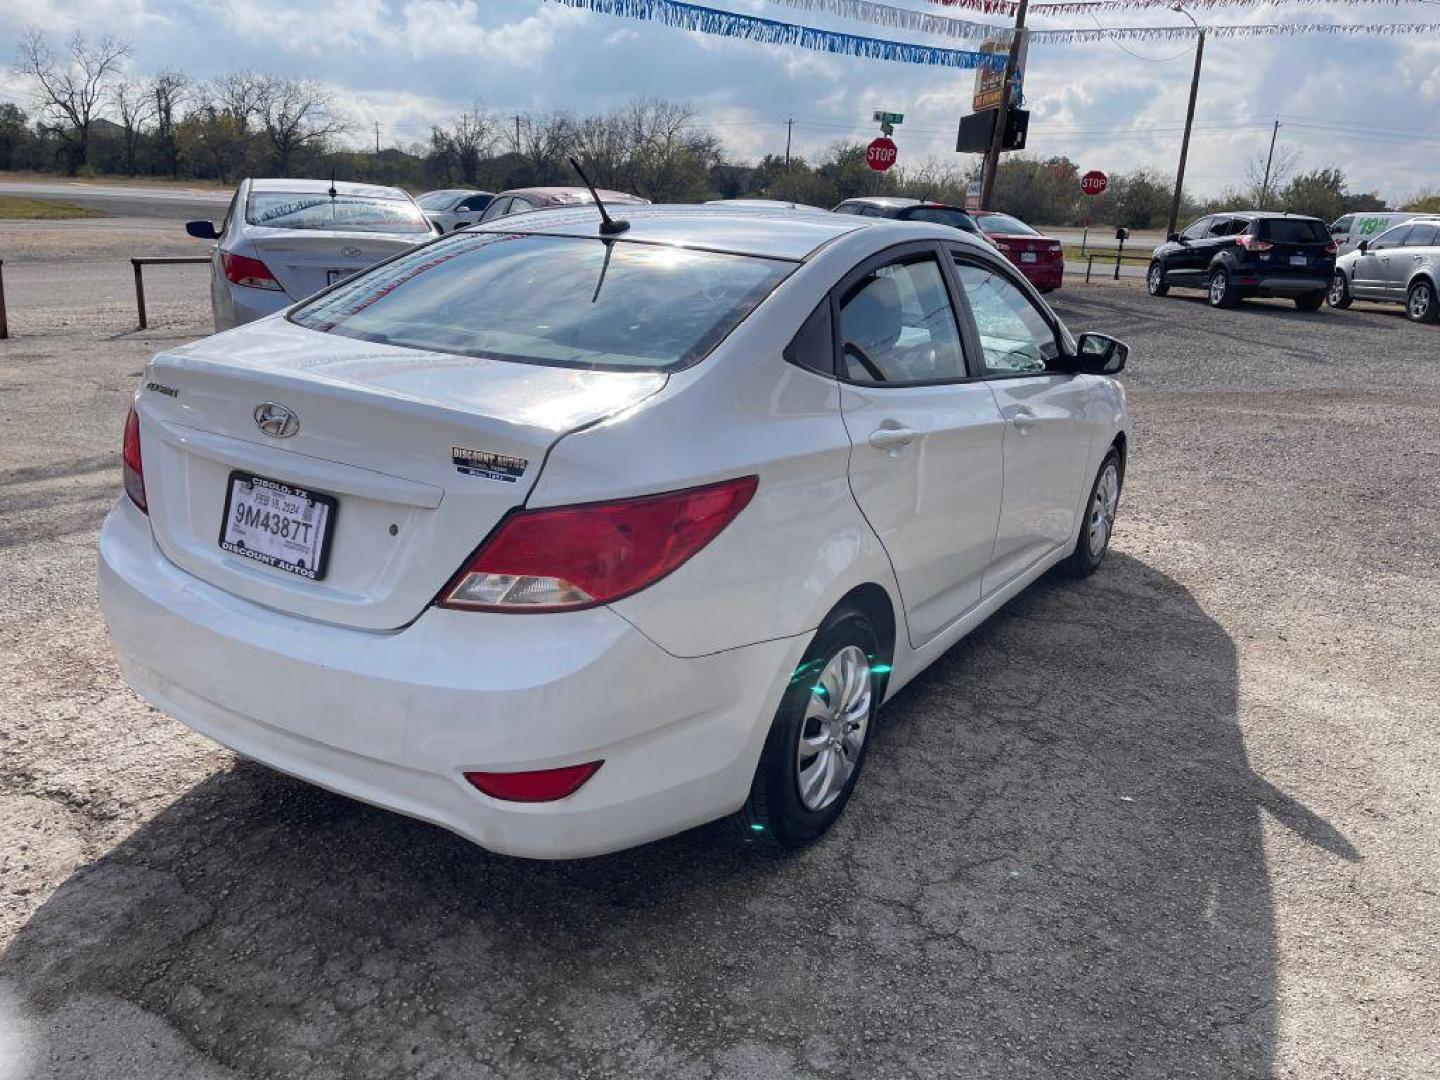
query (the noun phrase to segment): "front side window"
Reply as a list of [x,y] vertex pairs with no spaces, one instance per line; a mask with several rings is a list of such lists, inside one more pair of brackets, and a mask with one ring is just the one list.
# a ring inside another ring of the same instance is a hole
[[1048,371],[1061,354],[1054,332],[1048,323],[1020,289],[999,273],[974,264],[957,261],[956,269],[979,332],[986,374],[995,375],[1036,374]]
[[1440,227],[1430,223],[1422,223],[1413,225],[1405,240],[1405,247],[1428,247],[1437,245],[1437,233],[1440,233]]
[[1219,219],[1211,228],[1210,236],[1220,238],[1238,235],[1247,231],[1251,223],[1247,219],[1241,218]]
[[850,288],[839,309],[843,372],[851,381],[877,384],[922,382],[960,379],[966,375],[958,327],[940,267],[931,256],[912,261],[890,264],[874,271]]
[[510,197],[494,198],[488,205],[480,220],[484,222],[493,220],[505,214],[511,201]]
[[439,190],[422,195],[417,200],[418,205],[424,210],[439,211],[447,210],[460,193],[454,190]]
[[1205,235],[1214,219],[1207,217],[1198,220],[1190,225],[1181,235],[1185,240],[1195,240],[1200,238]]
[[842,214],[855,215],[859,212],[858,207],[853,204],[844,203],[836,207],[833,212]]
[[1383,233],[1369,244],[1369,250],[1380,250],[1402,246],[1405,242],[1412,227],[1408,223],[1396,226]]
[[1346,215],[1334,222],[1330,229],[1331,236],[1342,236],[1347,235],[1354,220],[1354,215]]
[[429,234],[432,228],[417,205],[409,200],[357,195],[338,194],[333,198],[325,192],[291,193],[275,191],[259,192],[251,191],[246,210],[246,220],[250,225],[299,230],[408,234]]
[[416,349],[553,366],[603,370],[674,370],[701,360],[794,269],[793,262],[689,250],[671,246],[555,236],[460,232],[361,274],[293,313],[291,320],[313,330]]

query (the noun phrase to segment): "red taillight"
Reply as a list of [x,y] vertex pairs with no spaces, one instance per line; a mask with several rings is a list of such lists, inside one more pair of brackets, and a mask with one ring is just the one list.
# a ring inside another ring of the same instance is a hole
[[440,595],[444,607],[515,612],[534,612],[581,609],[614,601],[648,586],[676,569],[719,534],[752,499],[758,478],[750,476],[690,489],[618,501],[522,511],[507,517]]
[[1237,237],[1237,243],[1243,248],[1251,252],[1262,252],[1271,250],[1274,245],[1270,242],[1261,239],[1252,235],[1244,234]]
[[123,480],[125,491],[139,509],[148,514],[141,453],[139,422],[136,410],[132,407],[127,416],[124,428],[122,455]]
[[265,264],[259,260],[227,252],[221,252],[222,267],[227,280],[241,286],[272,291],[281,291],[281,286]]
[[597,772],[604,762],[595,761],[586,764],[526,772],[468,772],[464,774],[467,781],[484,794],[500,800],[519,802],[542,802],[558,800],[573,794]]

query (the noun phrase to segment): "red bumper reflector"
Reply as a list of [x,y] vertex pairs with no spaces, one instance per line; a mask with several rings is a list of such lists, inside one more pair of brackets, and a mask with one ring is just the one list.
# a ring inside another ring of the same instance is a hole
[[465,772],[465,777],[476,789],[493,798],[518,802],[542,802],[558,800],[573,794],[602,766],[602,760],[584,764],[537,771],[517,772]]

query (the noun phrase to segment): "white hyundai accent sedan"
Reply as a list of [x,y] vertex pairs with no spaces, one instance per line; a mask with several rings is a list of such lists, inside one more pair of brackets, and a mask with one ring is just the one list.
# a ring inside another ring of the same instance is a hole
[[820,837],[853,793],[881,702],[1052,565],[1088,575],[1105,557],[1124,473],[1128,426],[1118,373],[1127,347],[1101,334],[1073,338],[1041,298],[991,247],[945,226],[799,211],[625,206],[628,229],[605,232],[594,207],[517,216],[404,253],[281,314],[156,356],[145,371],[124,431],[125,491],[100,533],[100,598],[124,675],[146,701],[240,753],[334,791],[439,824],[496,851],[539,858],[583,857],[634,845],[732,814],[745,832],[792,848]]

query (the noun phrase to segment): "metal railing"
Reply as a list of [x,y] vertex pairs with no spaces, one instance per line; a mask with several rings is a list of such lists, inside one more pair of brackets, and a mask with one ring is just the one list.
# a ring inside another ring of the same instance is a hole
[[1123,262],[1135,265],[1148,265],[1149,256],[1141,255],[1126,255],[1121,251],[1108,252],[1092,251],[1086,254],[1086,265],[1085,282],[1090,284],[1093,266],[1096,259],[1109,260],[1113,258],[1114,264],[1112,279],[1118,281],[1120,277],[1120,268]]
[[169,265],[210,263],[212,258],[208,255],[200,256],[154,257],[131,257],[133,271],[138,315],[138,328],[143,330],[148,328],[143,278],[143,267],[147,265]]

